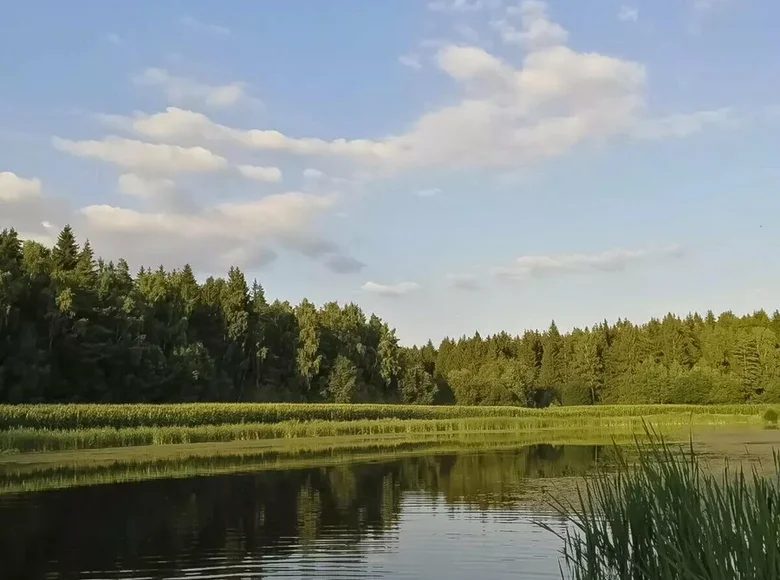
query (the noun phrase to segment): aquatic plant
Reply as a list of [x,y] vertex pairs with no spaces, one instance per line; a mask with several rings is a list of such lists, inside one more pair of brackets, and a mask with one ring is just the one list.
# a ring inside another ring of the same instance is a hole
[[565,541],[563,575],[576,580],[764,580],[780,578],[780,455],[774,452],[774,473],[768,477],[754,465],[749,472],[726,465],[720,472],[709,469],[694,452],[693,447],[676,449],[655,432],[646,427],[648,437],[644,442],[636,441],[637,458],[629,463],[618,448],[617,472],[599,474],[585,483],[576,500],[556,503],[568,524],[565,533],[540,523]]

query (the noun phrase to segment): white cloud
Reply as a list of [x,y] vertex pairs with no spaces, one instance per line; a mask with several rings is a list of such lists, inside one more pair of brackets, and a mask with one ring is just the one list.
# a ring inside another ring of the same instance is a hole
[[651,119],[647,119],[639,121],[633,131],[634,135],[643,139],[682,138],[687,137],[711,127],[723,129],[733,127],[739,123],[730,109],[725,108],[720,109],[673,115]]
[[38,198],[41,194],[41,183],[39,179],[35,178],[27,178],[21,177],[14,173],[9,171],[2,171],[0,174],[0,201],[12,202],[32,198]]
[[151,143],[116,137],[107,137],[99,141],[95,140],[75,141],[54,137],[51,142],[56,149],[78,156],[94,158],[123,167],[143,171],[170,173],[187,172],[209,172],[222,170],[228,167],[226,159],[202,147],[183,147],[174,145]]
[[474,291],[480,289],[480,285],[475,275],[467,274],[448,274],[447,277],[453,287],[462,290]]
[[250,96],[246,90],[246,84],[242,82],[234,82],[222,85],[212,85],[204,83],[185,77],[173,75],[165,69],[159,68],[147,68],[144,72],[132,78],[135,83],[142,86],[153,86],[161,88],[171,103],[180,104],[190,102],[199,102],[215,108],[222,108],[231,107],[243,103],[260,104],[260,101]]
[[240,165],[236,167],[240,173],[249,179],[265,182],[274,183],[279,183],[282,179],[282,171],[277,167],[267,167],[247,165]]
[[522,256],[516,259],[512,265],[493,269],[492,273],[498,277],[510,280],[521,280],[531,277],[553,276],[576,273],[601,272],[616,272],[625,270],[628,266],[651,258],[678,257],[683,253],[679,245],[671,245],[666,247],[634,250],[615,249],[594,254],[571,254],[552,256],[539,255],[535,256]]
[[363,291],[377,294],[384,296],[390,296],[395,297],[405,295],[420,289],[419,284],[412,282],[402,282],[395,284],[381,284],[370,281],[367,281],[361,288]]
[[188,192],[178,187],[172,179],[149,177],[132,173],[120,175],[117,182],[119,191],[125,195],[138,198],[157,211],[192,214],[198,211],[198,207],[192,195]]
[[419,55],[411,53],[409,54],[401,55],[398,59],[399,63],[406,67],[411,68],[417,70],[421,70],[422,66]]
[[47,220],[45,220],[41,222],[41,225],[46,229],[51,229],[54,227],[52,223]]
[[208,141],[235,144],[249,149],[277,151],[301,155],[340,155],[348,157],[368,159],[373,158],[378,159],[389,156],[391,147],[385,143],[363,139],[336,139],[329,141],[317,138],[296,138],[287,136],[276,130],[238,129],[215,123],[204,114],[169,106],[164,112],[148,115],[139,114],[131,119],[115,116],[104,117],[105,121],[115,126],[122,126],[148,138],[171,141]]
[[196,32],[216,36],[226,37],[231,35],[230,29],[224,26],[206,23],[200,21],[190,16],[183,16],[178,21],[180,25]]
[[293,191],[250,200],[225,202],[191,211],[178,211],[174,208],[143,211],[97,203],[83,208],[78,213],[82,228],[90,237],[120,252],[129,252],[132,256],[142,260],[154,257],[155,261],[180,264],[187,260],[196,260],[202,266],[224,268],[231,264],[246,267],[263,265],[275,257],[274,245],[282,245],[320,261],[333,270],[327,261],[340,249],[331,242],[314,237],[314,221],[317,216],[332,208],[336,200],[336,196],[320,196]]
[[618,14],[618,20],[624,21],[637,22],[639,18],[639,13],[638,8],[625,5],[621,5]]
[[402,131],[378,138],[328,139],[292,136],[275,129],[245,129],[220,124],[201,113],[174,106],[155,114],[138,113],[132,117],[109,117],[106,121],[147,139],[182,145],[216,144],[309,157],[329,157],[352,164],[368,179],[422,167],[452,169],[489,168],[518,170],[551,157],[564,155],[580,144],[599,143],[618,136],[640,137],[685,135],[714,125],[706,120],[711,112],[697,112],[676,118],[648,119],[645,110],[646,69],[639,63],[594,52],[579,52],[565,45],[566,31],[548,18],[546,3],[528,0],[505,11],[506,24],[519,23],[517,40],[526,48],[518,62],[507,61],[477,46],[446,44],[437,49],[433,62],[460,87],[460,96],[444,106],[423,114]]
[[[479,47],[448,44],[438,48],[433,62],[460,86],[461,96],[445,106],[423,114],[403,131],[374,139],[330,139],[292,136],[275,129],[245,129],[220,124],[201,113],[173,106],[160,113],[108,118],[109,123],[151,140],[187,146],[210,143],[303,156],[329,156],[357,165],[366,177],[383,176],[395,171],[426,167],[457,169],[479,168],[518,169],[564,153],[583,143],[600,143],[617,136],[683,135],[713,125],[704,121],[709,112],[693,113],[698,118],[652,119],[645,116],[645,68],[636,62],[593,52],[578,52],[563,44],[567,38],[566,30],[548,19],[546,3],[528,0],[506,10],[506,23],[519,19],[518,40],[527,48],[519,62],[509,62]],[[690,129],[681,129],[688,122]]]
[[305,168],[302,173],[304,179],[311,180],[316,180],[325,178],[326,174],[322,171],[318,169],[314,168]]
[[440,194],[441,193],[441,189],[437,188],[431,188],[427,189],[418,190],[417,195],[421,197],[432,197]]
[[[507,18],[496,20],[492,24],[500,33],[502,39],[505,43],[521,45],[529,49],[538,49],[563,45],[568,40],[568,32],[558,24],[549,20],[546,3],[535,0],[526,0],[518,6],[507,8]],[[515,27],[510,20],[514,17],[519,17],[521,22],[521,28]]]
[[434,0],[427,5],[430,10],[440,12],[477,12],[485,8],[485,3],[481,0]]
[[165,195],[175,190],[175,183],[172,179],[166,178],[147,178],[131,173],[120,175],[118,179],[118,185],[120,192],[124,194],[141,198],[154,198],[161,195]]

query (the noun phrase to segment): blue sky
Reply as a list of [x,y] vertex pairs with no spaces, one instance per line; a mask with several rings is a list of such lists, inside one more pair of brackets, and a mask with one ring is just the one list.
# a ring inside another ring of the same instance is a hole
[[404,343],[481,332],[546,327],[553,317],[563,329],[626,317],[639,322],[668,312],[775,309],[780,294],[778,210],[780,116],[777,23],[780,5],[766,0],[563,1],[455,0],[337,1],[269,0],[261,2],[0,2],[0,227],[14,226],[25,236],[49,243],[63,224],[69,223],[105,257],[127,256],[132,266],[191,263],[200,275],[221,274],[234,263],[261,282],[270,298],[352,301],[388,320]]

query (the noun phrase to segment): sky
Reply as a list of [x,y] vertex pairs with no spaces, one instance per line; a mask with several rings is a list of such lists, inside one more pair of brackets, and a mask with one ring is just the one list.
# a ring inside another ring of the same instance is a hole
[[780,210],[780,38],[775,34],[780,4],[769,0],[598,0],[591,2],[520,0],[316,0],[77,2],[0,0],[0,228],[15,227],[22,237],[52,244],[65,223],[106,259],[127,258],[131,267],[191,264],[201,280],[235,265],[262,284],[269,299],[353,302],[388,321],[404,345],[466,334],[546,328],[553,318],[562,330],[625,317],[638,323],[669,313],[775,310],[780,294]]

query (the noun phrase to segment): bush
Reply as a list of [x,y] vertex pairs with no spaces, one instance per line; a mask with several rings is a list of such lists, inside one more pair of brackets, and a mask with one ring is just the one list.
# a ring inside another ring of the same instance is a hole
[[763,415],[763,419],[767,422],[773,425],[777,425],[779,416],[777,412],[773,409],[767,409]]

